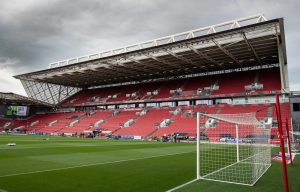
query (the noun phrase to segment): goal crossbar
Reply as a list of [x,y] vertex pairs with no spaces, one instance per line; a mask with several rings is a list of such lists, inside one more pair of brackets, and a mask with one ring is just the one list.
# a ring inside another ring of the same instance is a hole
[[[228,123],[240,125],[258,125],[262,126],[263,124],[256,119],[255,113],[249,113],[235,114],[235,116],[232,116],[232,114],[214,114],[200,113],[201,116],[205,116],[209,118],[220,120]],[[244,118],[246,118],[246,121],[241,121],[242,116]]]

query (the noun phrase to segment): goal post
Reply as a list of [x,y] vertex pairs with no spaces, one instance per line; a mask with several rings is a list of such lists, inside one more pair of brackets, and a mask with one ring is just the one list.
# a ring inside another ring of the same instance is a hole
[[[287,141],[287,146],[288,144],[287,148],[290,159],[290,163],[291,167],[293,165],[293,161],[291,147],[290,134],[289,127],[288,118],[286,118],[286,121],[285,125],[286,129]],[[291,134],[292,136],[292,131]]]
[[196,141],[197,143],[196,144],[197,146],[196,151],[197,149],[196,154],[196,178],[199,179],[200,179],[200,113],[197,113],[197,138],[196,136],[197,141]]
[[236,153],[237,161],[237,162],[241,161],[239,159],[239,139],[238,130],[238,126],[236,123],[235,127],[236,127],[235,131],[236,129],[236,151],[237,155]]
[[269,143],[270,135],[270,129],[266,129],[264,125],[256,119],[256,113],[226,114],[211,114],[197,113],[197,179],[209,180],[230,183],[253,186],[268,169],[271,165],[271,147]]

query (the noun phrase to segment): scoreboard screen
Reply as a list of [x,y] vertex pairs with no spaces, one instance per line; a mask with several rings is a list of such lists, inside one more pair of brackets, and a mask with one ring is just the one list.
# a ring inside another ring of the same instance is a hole
[[12,106],[8,106],[6,111],[6,115],[9,116],[26,116],[28,115],[29,107],[27,106],[18,106],[10,105]]

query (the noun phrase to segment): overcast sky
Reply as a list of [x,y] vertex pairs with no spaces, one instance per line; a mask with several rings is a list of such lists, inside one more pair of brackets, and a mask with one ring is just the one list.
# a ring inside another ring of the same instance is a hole
[[288,59],[290,87],[295,90],[300,90],[300,68],[298,63],[300,59],[300,0],[279,0],[275,1],[251,0],[246,1],[238,0],[210,0],[206,1],[202,0],[104,0],[93,1],[89,0],[21,0],[0,0],[0,92],[13,92],[25,95],[25,92],[20,82],[12,77],[14,75],[44,69],[52,62],[98,52],[164,36],[234,19],[262,13],[269,19],[284,17]]

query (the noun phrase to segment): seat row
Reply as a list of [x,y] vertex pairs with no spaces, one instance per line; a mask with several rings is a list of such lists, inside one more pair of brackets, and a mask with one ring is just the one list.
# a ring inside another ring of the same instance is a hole
[[[70,134],[81,133],[85,131],[92,131],[96,129],[99,129],[106,133],[109,133],[120,136],[132,136],[149,137],[156,136],[158,137],[180,132],[195,136],[196,132],[196,112],[199,112],[209,114],[232,114],[256,112],[257,119],[261,120],[268,116],[270,111],[275,123],[277,120],[275,107],[271,105],[247,105],[243,106],[235,105],[214,105],[210,106],[202,105],[197,106],[189,106],[173,108],[163,107],[165,108],[153,108],[114,110],[78,111],[66,113],[52,113],[36,115],[27,120],[21,121],[13,125],[13,128],[18,128],[22,127],[25,132],[37,132],[57,134],[70,133]],[[218,140],[223,135],[229,134],[235,137],[235,129],[231,126],[217,126],[213,129],[209,129],[204,132],[211,140]],[[283,119],[290,119],[291,115],[289,110],[289,104],[282,104],[282,115]],[[271,132],[274,136],[274,141],[276,140],[278,133],[276,125],[271,128]],[[241,127],[240,137],[247,135],[247,128],[242,126]],[[206,123],[203,117],[199,122],[203,125]],[[256,130],[258,134],[260,130]]]

